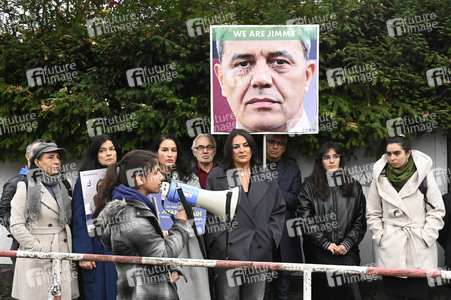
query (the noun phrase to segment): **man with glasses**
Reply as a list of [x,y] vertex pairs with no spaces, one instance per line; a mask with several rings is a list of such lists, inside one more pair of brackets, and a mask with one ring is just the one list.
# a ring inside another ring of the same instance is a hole
[[193,154],[197,161],[196,165],[193,167],[193,171],[199,178],[202,189],[206,189],[206,180],[211,170],[216,167],[216,163],[214,159],[216,152],[216,141],[214,137],[209,134],[200,134],[194,139],[192,147]]
[[[276,179],[278,183],[284,199],[286,203],[285,220],[281,241],[279,247],[273,253],[274,262],[302,263],[300,236],[289,237],[287,229],[286,221],[296,218],[295,213],[298,202],[298,195],[302,181],[300,168],[296,165],[288,162],[281,156],[287,150],[287,141],[288,139],[286,135],[267,135],[266,140],[266,158],[268,167],[272,172],[276,171]],[[290,272],[284,271],[279,271],[277,277],[271,280],[274,282],[274,299],[289,299],[290,283]],[[265,290],[268,291],[269,279]]]

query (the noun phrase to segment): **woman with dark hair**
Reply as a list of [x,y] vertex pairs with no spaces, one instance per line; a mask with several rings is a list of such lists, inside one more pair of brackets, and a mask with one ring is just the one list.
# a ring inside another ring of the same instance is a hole
[[[84,299],[100,300],[116,299],[117,293],[116,280],[117,282],[117,273],[114,264],[101,262],[87,261],[81,261],[78,263],[81,270],[80,275],[82,283]],[[99,236],[92,237],[88,234],[88,230],[86,224],[86,214],[80,178],[78,178],[74,187],[73,226],[73,247],[75,253],[100,254],[112,254],[102,244]],[[92,138],[88,152],[83,162],[79,171],[85,171],[104,168],[117,162],[121,157],[121,152],[114,138],[105,134]],[[92,217],[95,218],[104,207],[106,203],[95,203],[96,209]]]
[[157,154],[159,158],[160,169],[166,180],[177,180],[192,185],[197,186],[199,185],[197,176],[193,173],[189,160],[186,157],[180,142],[176,137],[166,133],[161,133],[154,141],[152,145],[151,150]]
[[[440,191],[431,170],[433,163],[431,158],[418,150],[412,150],[411,141],[403,136],[396,136],[388,139],[386,143],[386,153],[374,164],[373,173],[373,180],[370,187],[367,206],[367,218],[369,227],[373,235],[376,258],[376,266],[381,267],[419,269],[437,269],[437,246],[436,242],[440,230],[444,224],[442,219],[446,213]],[[410,299],[428,299],[428,284],[426,278],[408,278],[384,277],[384,289],[389,296],[398,297],[406,297]]]
[[[365,207],[366,203],[360,183],[352,179],[346,170],[343,156],[338,146],[331,141],[322,145],[316,154],[312,174],[302,183],[299,197],[300,203],[297,210],[301,226],[303,238],[303,247],[306,262],[319,264],[342,265],[360,265],[359,245],[365,235],[366,229]],[[312,299],[361,299],[359,284],[354,280],[342,280],[342,283],[350,283],[335,286],[329,282],[330,274],[314,273],[312,284]],[[346,276],[335,273],[331,276]]]
[[[236,186],[240,186],[240,195],[235,217],[230,224],[226,224],[218,217],[208,214],[206,233],[206,241],[207,251],[210,259],[225,259],[247,261],[272,261],[273,250],[277,248],[281,239],[283,227],[285,220],[285,204],[276,179],[270,171],[262,167],[255,141],[247,131],[240,129],[231,131],[225,142],[223,160],[222,165],[213,169],[207,178],[207,189],[217,191],[226,190]],[[263,299],[264,296],[267,270],[239,270],[213,269],[213,275],[216,299]],[[236,285],[236,277],[242,278]],[[231,277],[233,282],[228,282]]]
[[[108,167],[99,196],[107,204],[98,217],[103,229],[102,244],[115,255],[147,257],[178,257],[188,239],[190,226],[184,211],[177,213],[175,221],[169,231],[169,235],[165,238],[159,222],[155,199],[146,195],[159,192],[163,177],[159,171],[158,158],[153,152],[141,150],[135,150],[126,154],[119,163],[112,164]],[[118,292],[117,300],[140,299],[179,299],[174,283],[179,279],[180,268],[166,266],[117,263],[116,267],[118,274],[117,288]]]
[[[152,145],[152,149],[158,156],[160,169],[167,182],[173,180],[182,182],[186,184],[200,188],[199,178],[193,173],[190,164],[183,151],[180,141],[175,137],[166,133],[161,133],[154,141]],[[177,284],[180,298],[189,300],[194,299],[210,300],[210,294],[208,280],[208,269],[199,267],[185,267],[183,270],[186,281],[181,281]],[[205,258],[202,253],[197,239],[192,231],[188,242],[179,257],[182,258],[203,259]],[[184,208],[179,202],[179,211]]]
[[[72,216],[72,203],[70,186],[61,170],[61,159],[66,158],[66,150],[58,147],[55,143],[49,143],[41,142],[33,151],[33,155],[30,159],[30,169],[27,175],[28,182],[18,182],[17,189],[11,203],[11,210],[10,229],[15,239],[19,242],[21,251],[45,252],[72,252],[71,233],[70,227]],[[12,289],[12,297],[16,299],[48,299],[49,287],[53,285],[53,265],[50,259],[17,258]],[[72,266],[72,262],[64,259],[62,263],[60,289],[62,293],[61,299],[66,300],[78,298],[79,294],[77,278],[73,276],[75,270]]]

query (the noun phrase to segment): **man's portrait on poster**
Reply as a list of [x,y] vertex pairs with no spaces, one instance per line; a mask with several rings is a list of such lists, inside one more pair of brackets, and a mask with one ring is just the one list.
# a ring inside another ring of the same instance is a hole
[[256,26],[212,26],[211,30],[212,106],[212,120],[211,124],[213,133],[227,133],[236,128],[241,128],[253,133],[288,133],[309,134],[318,132],[318,91],[317,87],[318,51],[318,25]]

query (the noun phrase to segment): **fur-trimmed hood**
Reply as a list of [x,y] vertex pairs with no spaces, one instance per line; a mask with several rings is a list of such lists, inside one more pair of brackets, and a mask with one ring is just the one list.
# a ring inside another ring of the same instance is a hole
[[112,201],[108,203],[98,216],[98,220],[102,229],[102,242],[108,250],[111,250],[111,229],[110,225],[117,222],[116,218],[120,212],[126,208],[127,204],[124,198],[121,200],[117,199]]

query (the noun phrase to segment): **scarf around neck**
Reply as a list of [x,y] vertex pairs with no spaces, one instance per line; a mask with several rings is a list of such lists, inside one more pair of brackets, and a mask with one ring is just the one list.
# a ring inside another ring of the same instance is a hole
[[133,188],[125,186],[124,184],[120,184],[119,186],[115,187],[112,193],[112,199],[124,199],[135,200],[139,201],[143,203],[150,208],[155,215],[157,215],[156,210],[150,199],[142,194],[142,193]]
[[408,162],[405,168],[401,170],[393,167],[389,164],[387,164],[387,176],[389,180],[398,193],[402,188],[406,182],[407,182],[417,169],[413,160],[412,156],[410,156],[408,160]]
[[27,220],[34,220],[41,217],[41,183],[51,187],[55,196],[55,199],[59,207],[60,227],[70,224],[72,215],[71,198],[63,181],[66,180],[64,174],[60,172],[52,177],[48,175],[40,168],[36,168],[29,171],[27,175],[28,183],[26,209],[26,216]]

